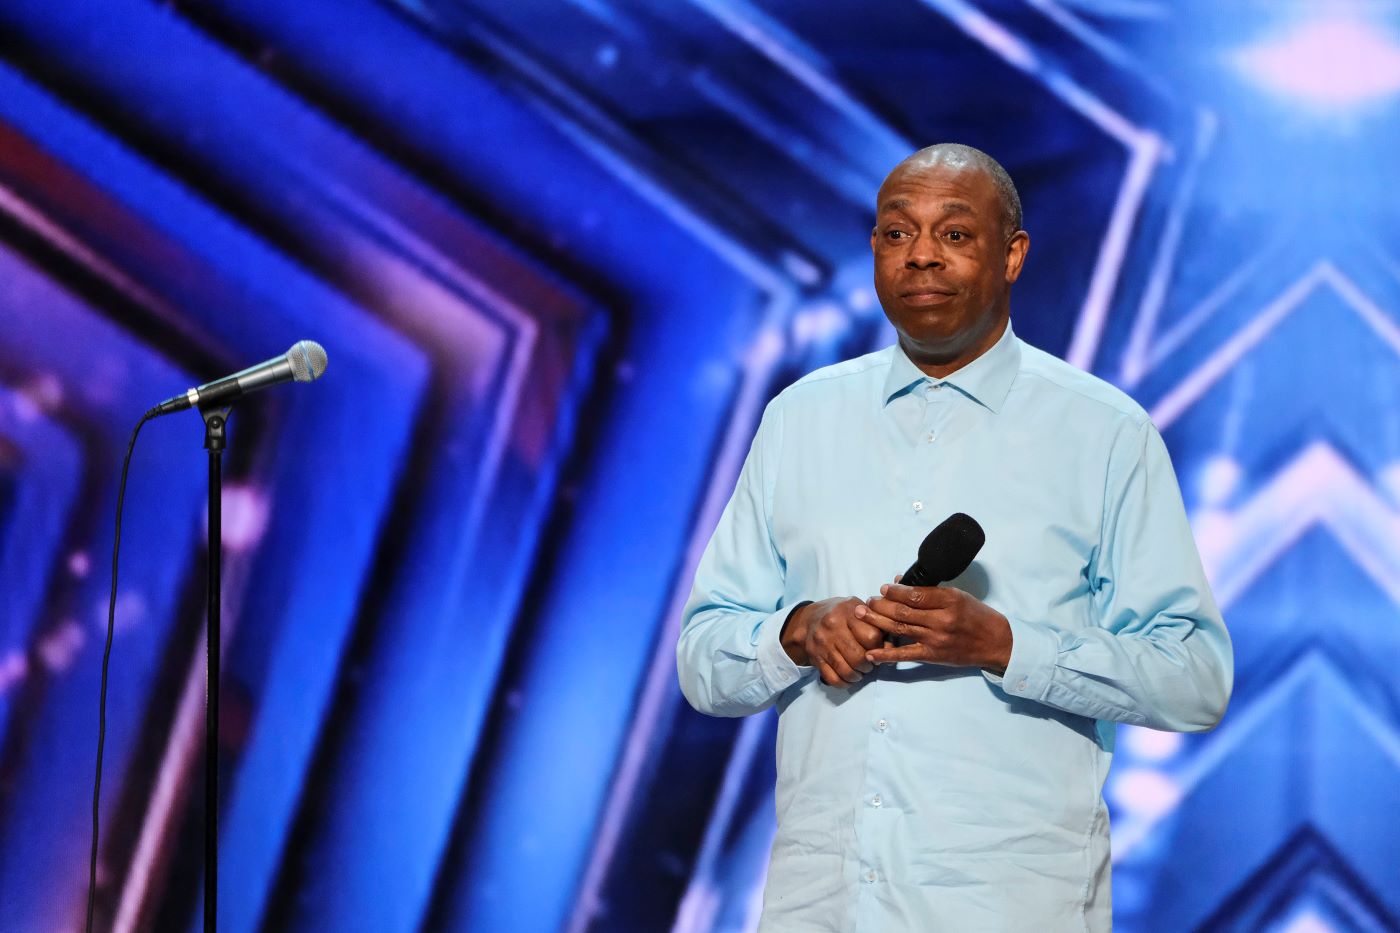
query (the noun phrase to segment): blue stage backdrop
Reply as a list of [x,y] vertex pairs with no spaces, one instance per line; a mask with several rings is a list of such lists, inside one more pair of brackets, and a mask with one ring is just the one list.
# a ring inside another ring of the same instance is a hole
[[[683,704],[673,674],[679,606],[767,398],[805,371],[892,341],[870,286],[871,199],[886,169],[921,144],[960,140],[991,151],[1020,183],[1033,247],[1012,307],[1019,335],[1123,387],[1149,410],[1166,438],[1238,656],[1234,703],[1216,732],[1189,737],[1121,727],[1109,783],[1119,931],[1400,929],[1400,199],[1400,4],[1262,0],[475,0],[6,0],[0,7],[0,930],[28,933],[79,929],[85,902],[91,781],[117,472],[131,425],[154,402],[313,337],[330,352],[324,379],[250,399],[233,414],[226,470],[220,913],[227,931],[740,931],[754,927],[773,820],[773,718],[707,720]],[[188,413],[146,427],[131,466],[111,684],[97,916],[104,930],[194,930],[201,907],[204,457],[200,421]]]

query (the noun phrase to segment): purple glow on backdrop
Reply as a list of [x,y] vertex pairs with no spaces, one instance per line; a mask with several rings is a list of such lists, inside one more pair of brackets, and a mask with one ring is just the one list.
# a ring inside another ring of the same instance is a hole
[[1300,25],[1284,35],[1244,48],[1235,54],[1234,63],[1252,82],[1265,89],[1326,113],[1336,113],[1336,108],[1378,103],[1400,91],[1400,42],[1381,25],[1342,15],[1324,17]]

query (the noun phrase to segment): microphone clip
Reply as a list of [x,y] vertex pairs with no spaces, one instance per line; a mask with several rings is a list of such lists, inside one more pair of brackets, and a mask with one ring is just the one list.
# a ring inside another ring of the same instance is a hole
[[225,449],[227,437],[226,432],[227,418],[231,410],[231,406],[216,407],[212,406],[208,408],[197,407],[205,425],[205,436],[204,447],[211,451],[221,451]]

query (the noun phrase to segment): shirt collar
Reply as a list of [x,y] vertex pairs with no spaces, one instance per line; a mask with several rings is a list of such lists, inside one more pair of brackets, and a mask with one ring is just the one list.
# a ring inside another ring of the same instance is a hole
[[999,411],[1019,370],[1021,352],[1009,320],[1004,332],[995,344],[980,356],[941,380],[933,379],[921,371],[908,357],[900,346],[896,344],[883,388],[884,405],[922,383],[948,383],[993,412]]

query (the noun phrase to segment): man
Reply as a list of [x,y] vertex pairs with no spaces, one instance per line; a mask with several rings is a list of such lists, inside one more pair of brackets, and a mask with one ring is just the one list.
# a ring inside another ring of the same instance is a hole
[[[998,163],[970,146],[939,145],[917,152],[894,169],[880,188],[872,243],[876,292],[898,336],[898,346],[819,370],[788,387],[767,408],[732,498],[698,567],[677,650],[681,689],[697,710],[724,717],[779,708],[777,818],[761,926],[763,931],[1105,931],[1111,927],[1108,818],[1101,794],[1118,721],[1177,731],[1209,730],[1223,714],[1232,684],[1231,644],[1203,574],[1164,444],[1143,410],[1119,391],[1016,339],[1009,324],[1009,295],[1030,247],[1014,185]],[[971,514],[985,528],[987,542],[970,568],[947,586],[918,588],[885,582],[911,561],[928,530],[957,510]]]

